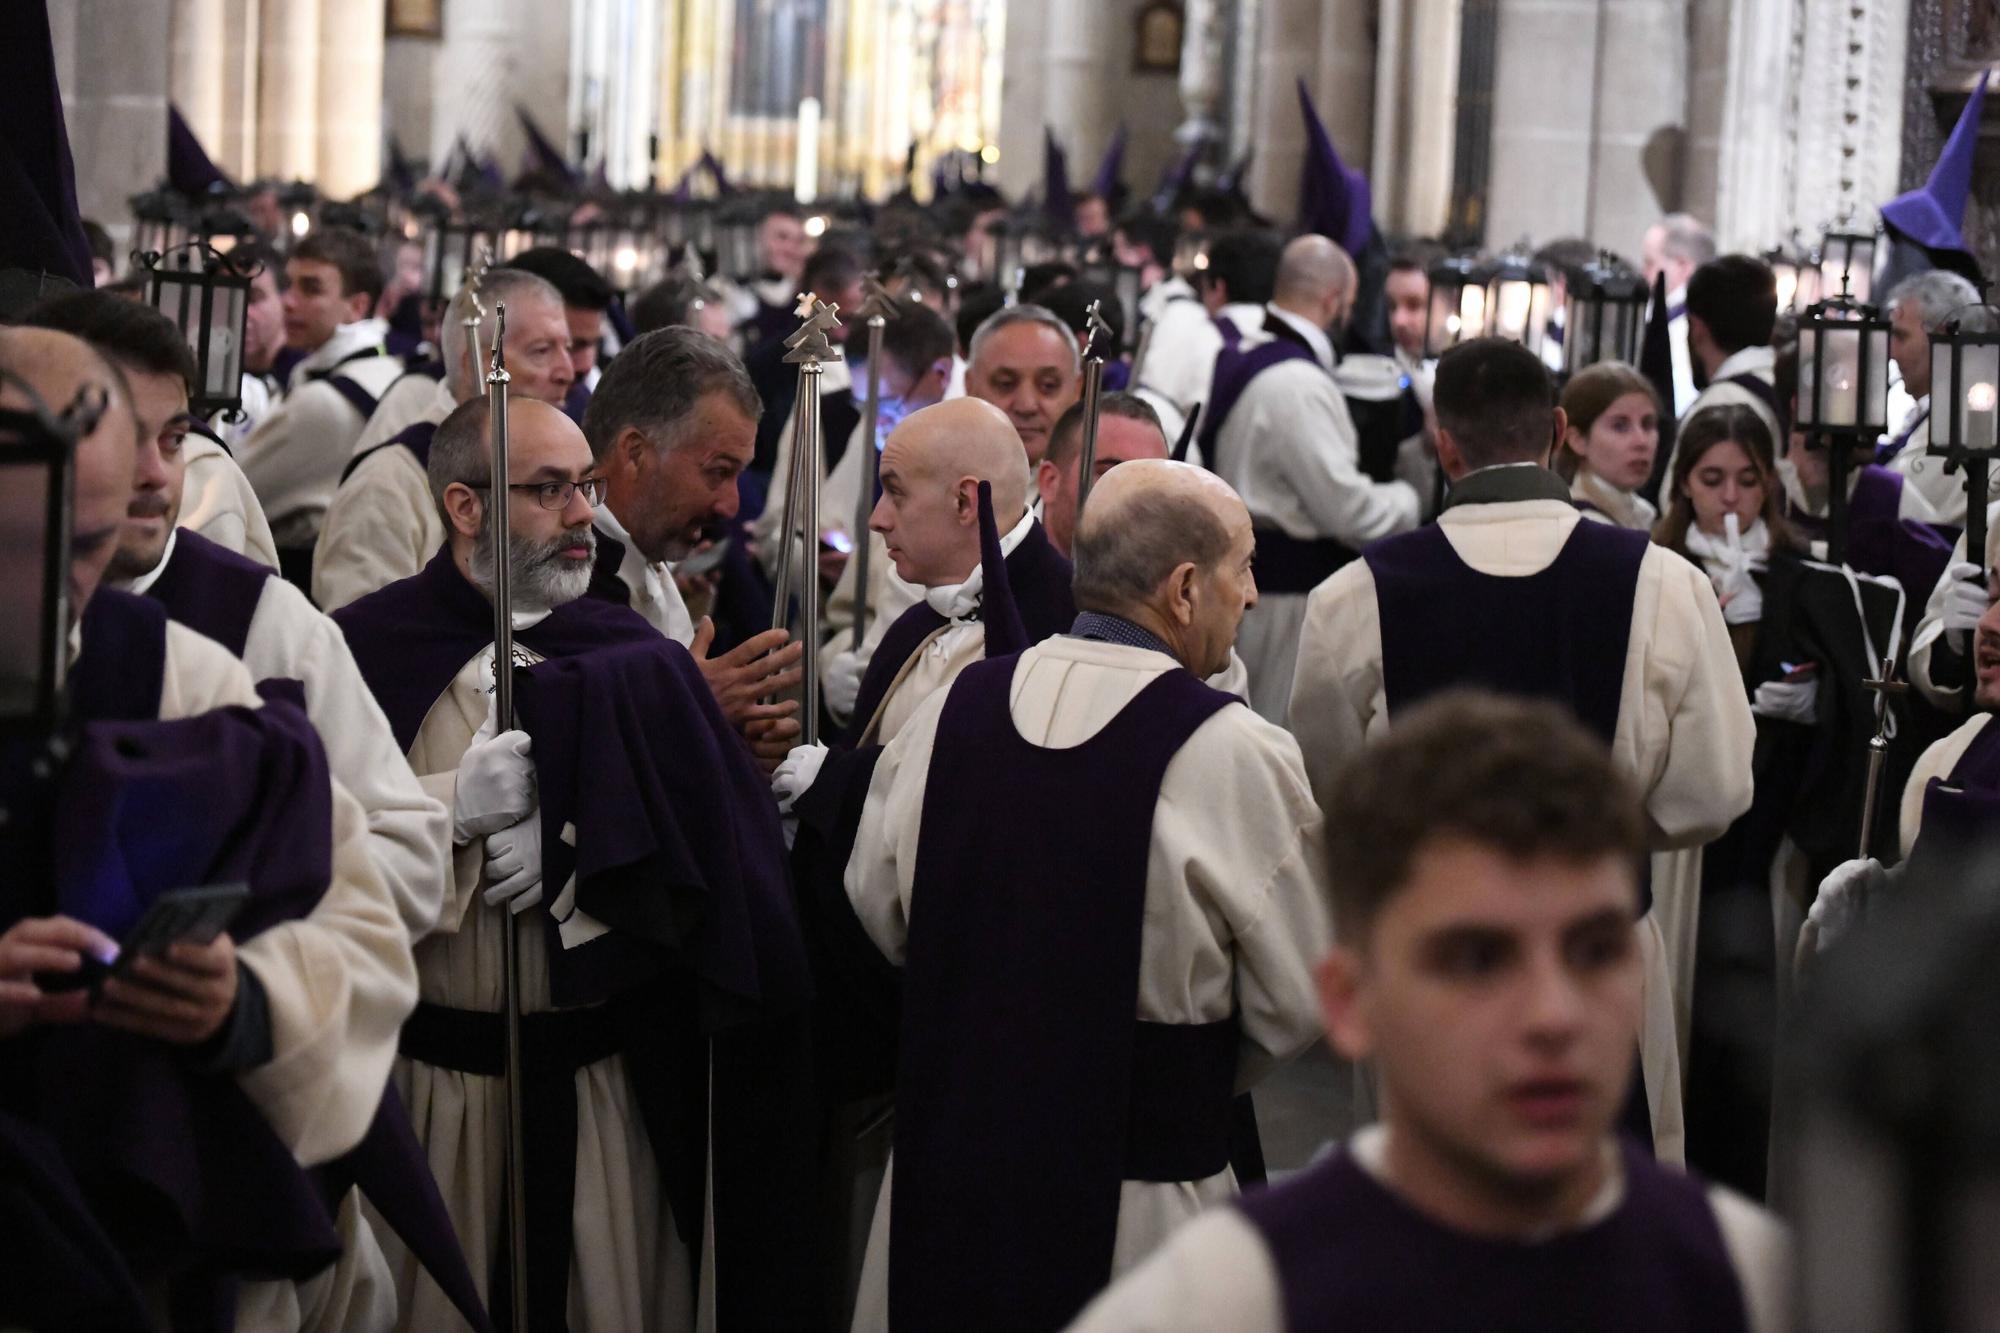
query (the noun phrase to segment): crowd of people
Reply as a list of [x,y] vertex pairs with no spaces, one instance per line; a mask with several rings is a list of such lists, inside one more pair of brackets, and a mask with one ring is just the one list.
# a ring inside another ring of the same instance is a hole
[[[1553,373],[1543,352],[1493,336],[1428,353],[1431,250],[1281,232],[1216,190],[1126,213],[1078,200],[1075,261],[990,271],[996,194],[979,185],[810,241],[793,206],[767,207],[757,275],[709,279],[696,263],[629,294],[564,247],[531,248],[428,304],[402,247],[335,227],[253,243],[240,414],[204,421],[183,334],[119,280],[40,298],[0,327],[0,404],[73,441],[67,717],[8,770],[0,970],[0,1212],[18,1252],[0,1277],[0,1322],[28,1327],[1057,1330],[1553,1327],[1774,1330],[1788,1327],[1779,1062],[1802,926],[1832,949],[1931,823],[2000,785],[1985,716],[2000,704],[1999,553],[1950,550],[1967,487],[1923,449],[1933,330],[1980,295],[1956,273],[1919,271],[1889,289],[1899,424],[1849,460],[1844,565],[1829,562],[1829,459],[1798,427],[1799,353],[1770,268],[1675,214],[1642,238],[1673,361]],[[1351,1135],[1301,1171],[1266,1169],[1253,1087],[1324,1039],[1352,1071]],[[772,611],[802,415],[820,424],[814,641]],[[1901,802],[1854,859],[1874,672],[1899,657],[1916,685],[1889,765]],[[119,954],[161,894],[230,881],[249,890],[226,930]],[[804,294],[837,310],[832,359],[808,379],[788,357]],[[492,475],[490,369],[503,309],[510,466]],[[1090,311],[1118,318],[1095,414],[1081,402]],[[878,279],[890,304],[874,366],[857,313]],[[497,664],[492,596],[506,561],[514,659]],[[1130,329],[1096,258],[1141,275]],[[507,996],[522,1010],[517,1061],[504,1040]],[[9,538],[10,581],[35,558]],[[526,1144],[510,1180],[508,1116]]]

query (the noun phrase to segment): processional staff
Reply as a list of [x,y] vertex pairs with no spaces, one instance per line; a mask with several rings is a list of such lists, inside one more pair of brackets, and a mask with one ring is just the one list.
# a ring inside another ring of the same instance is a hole
[[797,365],[799,373],[790,466],[777,563],[772,627],[788,629],[796,604],[803,648],[802,740],[807,745],[816,743],[819,706],[818,643],[819,634],[818,545],[821,438],[820,378],[824,362],[836,358],[825,334],[839,325],[837,305],[821,302],[810,293],[803,293],[796,313],[806,322],[784,342],[790,350],[784,361]]
[[875,502],[879,463],[880,368],[886,321],[899,317],[896,303],[876,275],[863,276],[865,299],[858,313],[867,321],[867,374],[863,423],[863,447],[852,534],[856,595],[852,645],[858,649],[866,633],[869,612],[868,588],[871,547],[869,520]]
[[1079,523],[1093,483],[1096,456],[1106,349],[1114,333],[1100,313],[1101,301],[1092,301],[1086,312],[1087,339],[1083,353],[1082,440],[1078,480],[1077,519]]
[[[496,304],[496,325],[487,386],[492,455],[488,491],[492,551],[494,628],[494,707],[497,730],[504,732],[515,727],[513,678],[514,642],[511,601],[508,371],[504,363],[505,302]],[[525,1178],[525,1131],[522,1114],[521,990],[518,929],[519,917],[503,905],[501,923],[503,947],[503,1019],[505,1048],[508,1250],[510,1262],[512,1327],[519,1333],[528,1333],[527,1230]]]

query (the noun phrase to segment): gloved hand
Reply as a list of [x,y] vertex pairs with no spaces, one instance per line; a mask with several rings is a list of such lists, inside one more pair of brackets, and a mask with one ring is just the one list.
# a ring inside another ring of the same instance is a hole
[[1814,677],[1795,681],[1775,680],[1759,685],[1753,695],[1752,712],[1760,716],[1812,726],[1816,721],[1816,708],[1819,683]]
[[543,897],[542,824],[539,808],[533,808],[523,820],[487,836],[484,841],[487,886],[482,899],[490,906],[506,905],[515,916],[540,903]]
[[1969,634],[1984,616],[1988,608],[1988,591],[1985,573],[1980,566],[1969,561],[1959,561],[1950,565],[1946,572],[1946,584],[1941,616],[1943,627],[1951,637],[1952,648],[1961,654],[1965,652]]
[[1806,919],[1818,929],[1817,951],[1822,953],[1833,947],[1836,941],[1849,932],[1860,917],[1868,898],[1887,886],[1887,874],[1881,864],[1873,859],[1847,861],[1833,870],[1821,884]]
[[781,814],[790,814],[798,798],[813,785],[828,753],[828,747],[820,744],[796,746],[778,766],[772,777],[772,787]]
[[454,797],[453,834],[455,843],[464,844],[520,822],[536,805],[535,775],[529,735],[516,729],[499,734],[491,711],[460,762]]
[[823,699],[829,711],[837,718],[845,719],[851,716],[858,697],[866,663],[858,654],[850,650],[836,654],[828,665],[824,682]]

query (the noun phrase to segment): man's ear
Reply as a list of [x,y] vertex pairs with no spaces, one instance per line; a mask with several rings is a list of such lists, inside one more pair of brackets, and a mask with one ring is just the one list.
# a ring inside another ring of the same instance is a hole
[[1363,963],[1358,953],[1343,945],[1337,945],[1317,967],[1315,975],[1321,1003],[1323,1020],[1331,1043],[1335,1050],[1350,1061],[1358,1062],[1373,1055],[1374,1036],[1361,995]]
[[372,314],[375,299],[363,290],[348,294],[345,299],[348,315],[347,324],[368,318]]
[[1455,482],[1472,470],[1466,462],[1461,451],[1449,432],[1441,424],[1436,427],[1434,440],[1440,466],[1447,479]]
[[1046,457],[1037,464],[1035,481],[1038,494],[1046,501],[1053,498],[1060,486],[1060,470]]
[[452,527],[460,536],[473,537],[478,534],[485,500],[479,493],[463,483],[453,482],[443,492],[443,505]]
[[633,473],[643,470],[646,460],[644,456],[650,446],[644,435],[634,427],[628,426],[620,431],[606,457],[606,461]]
[[1553,430],[1551,446],[1548,456],[1543,460],[1544,466],[1553,466],[1554,460],[1564,446],[1569,430],[1569,420],[1564,409],[1559,405],[1553,409]]
[[979,479],[967,475],[959,480],[955,488],[955,516],[962,525],[978,525],[978,491]]
[[1196,587],[1200,580],[1200,569],[1192,562],[1183,562],[1175,567],[1168,576],[1168,600],[1171,611],[1176,621],[1184,625],[1192,625],[1195,615]]

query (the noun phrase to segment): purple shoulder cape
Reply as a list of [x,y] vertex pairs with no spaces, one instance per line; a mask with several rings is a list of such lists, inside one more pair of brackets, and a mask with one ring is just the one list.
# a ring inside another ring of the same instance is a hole
[[174,550],[162,572],[145,594],[165,607],[171,619],[211,639],[241,658],[266,579],[277,576],[275,571],[211,541],[185,527],[176,532]]

